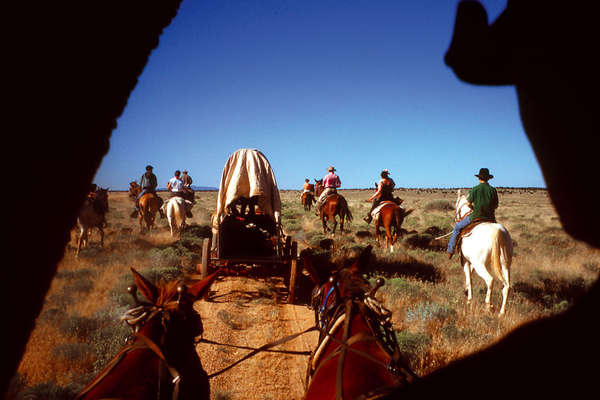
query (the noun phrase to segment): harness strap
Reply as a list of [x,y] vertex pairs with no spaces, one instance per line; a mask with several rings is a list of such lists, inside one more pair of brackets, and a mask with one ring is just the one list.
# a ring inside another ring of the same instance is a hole
[[[227,371],[243,361],[257,354],[262,351],[264,351],[280,344],[282,344],[311,331],[320,329],[316,326],[313,326],[305,330],[297,333],[296,333],[266,344],[260,347],[255,349],[251,352],[237,361],[229,365],[229,366],[207,376],[209,379],[217,376]],[[197,342],[202,342],[205,340],[201,339]],[[206,342],[209,343],[209,341]]]
[[[339,346],[342,347],[340,357],[339,355],[338,364],[336,378],[336,400],[343,400],[343,372],[346,353],[348,346]],[[346,317],[344,323],[343,341],[347,342],[350,330],[350,326],[352,307],[353,304],[352,299],[347,299],[345,306],[345,313]]]

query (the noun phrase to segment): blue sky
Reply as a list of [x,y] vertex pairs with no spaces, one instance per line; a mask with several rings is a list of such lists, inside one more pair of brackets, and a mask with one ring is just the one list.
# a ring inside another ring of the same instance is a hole
[[[240,148],[258,148],[268,157],[281,189],[299,189],[306,178],[321,178],[330,164],[336,166],[344,188],[370,188],[382,169],[388,168],[398,187],[468,187],[476,184],[475,172],[487,166],[495,177],[490,183],[496,186],[546,186],[519,118],[516,94],[513,87],[485,87],[462,84],[442,61],[452,34],[457,1],[441,0],[402,1],[398,0],[245,0],[188,0],[183,2],[178,15],[163,33],[128,102],[111,139],[111,147],[95,177],[96,184],[116,190],[128,188],[129,181],[140,178],[146,164],[152,164],[162,188],[176,169],[187,169],[197,185],[218,187],[224,164],[231,153]],[[492,22],[506,6],[506,1],[482,1]]]

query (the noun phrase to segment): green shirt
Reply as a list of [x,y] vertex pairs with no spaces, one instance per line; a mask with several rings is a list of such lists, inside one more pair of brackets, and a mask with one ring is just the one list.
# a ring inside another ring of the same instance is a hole
[[490,218],[495,219],[495,210],[498,206],[498,198],[496,189],[487,183],[480,183],[480,184],[472,188],[467,199],[467,201],[473,206],[473,211],[470,216],[471,220],[478,218]]

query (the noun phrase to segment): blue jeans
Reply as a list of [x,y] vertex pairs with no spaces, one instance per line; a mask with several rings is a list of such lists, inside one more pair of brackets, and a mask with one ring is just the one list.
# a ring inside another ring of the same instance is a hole
[[447,252],[453,254],[455,249],[457,240],[461,230],[463,229],[472,222],[470,216],[466,216],[464,219],[456,223],[453,230],[452,234],[449,240]]

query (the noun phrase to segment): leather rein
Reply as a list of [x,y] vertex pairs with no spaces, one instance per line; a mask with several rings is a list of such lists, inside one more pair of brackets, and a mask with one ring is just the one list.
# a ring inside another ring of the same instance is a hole
[[[159,307],[149,304],[143,304],[128,311],[121,319],[131,326],[134,332],[126,338],[126,344],[111,360],[99,375],[78,393],[74,400],[82,399],[83,397],[109,375],[112,370],[132,351],[140,349],[147,349],[153,352],[160,360],[159,368],[164,367],[171,376],[171,383],[173,387],[170,399],[175,400],[179,399],[179,387],[181,380],[181,374],[171,365],[167,361],[159,345],[143,334],[139,332],[140,327],[145,323],[159,314],[164,320],[165,307]],[[159,369],[157,399],[161,399],[160,395],[161,391],[161,384],[163,380],[161,370]],[[161,341],[165,336],[166,330],[163,329]]]
[[[313,298],[313,306],[315,310],[315,319],[321,333],[318,346],[311,356],[308,367],[306,379],[306,387],[326,362],[339,355],[336,376],[336,400],[343,400],[343,373],[345,358],[348,351],[352,352],[381,366],[385,367],[395,378],[398,383],[407,379],[405,372],[415,380],[420,379],[403,361],[392,325],[390,312],[373,297],[367,294],[361,297],[350,297],[341,302],[336,299],[332,306],[327,307],[328,299],[333,293],[337,294],[337,286],[333,282],[327,293],[323,293],[321,288]],[[386,363],[366,352],[356,349],[350,346],[363,341],[373,341],[390,357],[390,362]],[[360,332],[352,336],[349,335],[352,316],[356,312],[361,313],[371,333]],[[327,346],[330,340],[339,346],[326,357],[321,360],[321,354]],[[366,394],[360,397],[366,399],[376,398],[380,393],[384,393],[388,388],[378,388],[371,394]],[[341,340],[333,337],[343,322],[343,335]],[[320,304],[319,308],[314,306]]]

